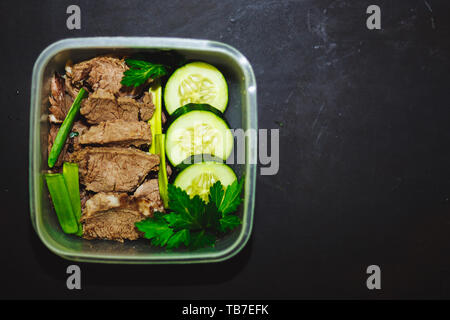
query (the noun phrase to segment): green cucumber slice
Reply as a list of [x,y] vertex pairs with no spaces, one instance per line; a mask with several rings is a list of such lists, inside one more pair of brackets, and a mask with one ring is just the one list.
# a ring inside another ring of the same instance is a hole
[[182,115],[192,111],[198,110],[199,111],[209,111],[215,114],[219,117],[220,117],[228,124],[225,118],[224,117],[222,112],[208,104],[199,104],[191,103],[183,106],[177,109],[175,112],[171,114],[164,128],[168,128],[176,119]]
[[198,195],[206,201],[208,201],[209,189],[216,181],[221,181],[223,186],[227,186],[233,183],[237,178],[233,170],[226,164],[211,161],[209,162],[204,162],[192,164],[178,174],[174,182],[174,185],[179,187],[186,191],[191,197]]
[[226,162],[224,160],[209,154],[197,154],[191,156],[184,160],[178,165],[174,168],[175,172],[179,172],[183,170],[193,164],[197,163],[214,161],[215,162],[222,163]]
[[228,101],[228,87],[224,77],[220,71],[215,67],[209,64],[202,62],[192,62],[176,70],[169,79],[164,90],[164,100],[167,112],[171,115],[176,110],[182,106],[190,103],[209,104],[223,113],[225,111]]
[[223,160],[227,159],[232,151],[234,139],[230,129],[226,122],[220,117],[213,113],[208,111],[195,110],[184,114],[175,119],[172,124],[168,127],[166,134],[166,153],[169,160],[174,166],[176,166],[192,155],[201,154],[210,154]]

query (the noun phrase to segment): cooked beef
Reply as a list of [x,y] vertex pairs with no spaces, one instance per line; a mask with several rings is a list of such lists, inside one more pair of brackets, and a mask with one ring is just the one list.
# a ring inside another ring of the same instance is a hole
[[70,78],[66,76],[65,79],[65,89],[68,94],[73,98],[71,99],[75,99],[79,92],[79,88],[74,87],[72,83]]
[[145,218],[137,212],[132,210],[124,209],[112,209],[104,213],[96,215],[88,219],[83,222],[83,237],[89,240],[93,239],[114,240],[122,242],[124,239],[135,240],[139,238],[139,234],[135,227],[135,223]]
[[[59,130],[60,126],[54,124],[50,124],[50,128],[48,136],[48,155],[49,155],[55,139]],[[61,152],[56,163],[55,162],[55,167],[60,167],[62,164],[67,158],[67,153],[69,145],[69,144],[66,143],[61,151]]]
[[50,87],[51,85],[51,96],[49,97],[50,105],[49,111],[50,113],[49,118],[50,122],[55,123],[62,123],[66,116],[68,111],[73,103],[73,100],[71,96],[65,93],[65,88],[64,79],[55,73],[51,80]]
[[134,194],[134,198],[143,198],[148,200],[153,211],[157,211],[164,212],[164,208],[163,203],[160,197],[158,181],[157,179],[150,179],[145,182],[137,188]]
[[82,211],[84,210],[86,202],[92,197],[92,194],[91,194],[83,188],[80,188],[80,199]]
[[83,226],[83,237],[89,239],[93,239],[97,238],[102,239],[122,241],[125,239],[134,240],[141,236],[135,227],[135,223],[149,216],[152,216],[153,210],[150,210],[150,203],[147,199],[129,197],[127,193],[97,193],[87,201],[81,219]]
[[81,144],[99,144],[106,145],[129,146],[133,145],[136,146],[140,146],[144,144],[150,144],[152,136],[150,126],[147,122],[139,121],[135,121],[131,122],[120,119],[100,123],[100,125],[92,126],[82,135],[81,135],[79,140]]
[[73,153],[71,160],[79,164],[80,182],[85,185],[87,190],[98,192],[133,192],[151,170],[156,170],[159,160],[159,156],[130,148],[106,147],[87,147]]
[[152,97],[147,91],[140,100],[138,100],[128,97],[120,97],[117,99],[118,105],[128,116],[133,118],[128,119],[129,121],[138,120],[146,121],[151,118],[155,109],[152,101]]
[[73,126],[71,132],[79,134],[71,138],[70,142],[73,146],[74,151],[75,150],[79,150],[81,148],[80,141],[80,137],[88,130],[88,126],[81,121],[76,121]]
[[[114,120],[120,118],[120,113],[115,96],[111,93],[106,91],[99,91],[89,95],[89,97],[84,99],[81,104],[81,108],[80,111],[81,115],[85,116],[89,123],[99,123],[102,121]],[[126,121],[127,119],[124,117]]]
[[121,83],[124,71],[129,69],[124,60],[111,55],[109,56],[101,56],[73,65],[69,63],[66,66],[66,74],[72,88],[78,88],[84,85],[89,86],[93,91],[102,90],[109,92],[116,96],[130,96],[134,97],[140,95],[145,85],[151,82],[151,79],[145,84],[136,88],[123,86]]
[[95,194],[86,201],[82,219],[83,220],[90,218],[96,214],[107,211],[111,209],[119,209],[117,208],[132,210],[136,211],[143,216],[148,217],[153,215],[153,211],[150,209],[151,205],[150,201],[147,201],[148,199],[141,197],[135,197],[129,196],[127,193],[101,192]]
[[152,102],[151,96],[149,93],[145,93],[142,99],[138,100],[128,97],[121,97],[117,98],[111,93],[107,91],[101,90],[93,93],[86,99],[83,100],[80,112],[87,120],[90,124],[98,124],[102,122],[120,119],[127,121],[146,121],[150,119],[153,114],[155,108]]
[[101,192],[94,195],[86,201],[84,210],[83,211],[82,221],[87,219],[91,217],[96,214],[112,209],[118,209],[116,208],[126,207],[128,200],[128,193],[105,193]]
[[[155,107],[152,100],[152,95],[147,92],[146,91],[142,98],[138,101],[139,103],[139,108],[140,116],[141,120],[145,121],[150,120],[154,112],[155,108]],[[119,98],[120,99],[118,100],[123,99],[125,98]]]
[[74,85],[78,87],[86,83],[95,91],[101,89],[117,95],[122,87],[121,81],[123,76],[123,72],[127,70],[128,68],[124,60],[109,56],[100,56],[74,65],[70,68],[66,68],[66,74]]

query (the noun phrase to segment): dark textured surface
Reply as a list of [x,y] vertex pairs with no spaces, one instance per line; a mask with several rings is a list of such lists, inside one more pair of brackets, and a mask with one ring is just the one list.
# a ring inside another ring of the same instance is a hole
[[[449,125],[450,43],[449,2],[445,0],[403,1],[184,1],[1,1],[0,8],[2,47],[0,108],[3,175],[0,184],[3,217],[0,238],[0,297],[27,298],[450,298],[450,130]],[[31,72],[34,61],[45,47],[56,40],[69,37],[116,36],[170,36],[200,38],[223,41],[239,49],[252,63],[258,81],[259,127],[280,129],[280,170],[277,176],[258,176],[255,219],[252,239],[242,253],[228,262],[206,265],[166,266],[125,266],[81,264],[83,290],[76,292],[67,290],[65,269],[70,263],[50,253],[40,242],[30,224],[28,201],[28,128]],[[382,31],[370,31],[365,28],[366,7],[374,2],[382,7]],[[82,10],[82,30],[70,31],[65,28],[66,6],[78,3]],[[365,268],[372,263],[382,268],[382,291],[367,291]]]

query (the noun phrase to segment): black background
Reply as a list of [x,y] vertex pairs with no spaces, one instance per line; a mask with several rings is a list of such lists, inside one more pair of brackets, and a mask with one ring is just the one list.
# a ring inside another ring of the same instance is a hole
[[[450,129],[449,87],[450,83],[450,2],[445,0],[409,1],[236,1],[2,1],[0,5],[1,41],[1,71],[0,102],[1,158],[0,298],[226,298],[450,298]],[[66,267],[71,264],[48,251],[37,237],[30,223],[28,196],[28,138],[31,72],[35,59],[46,46],[59,39],[84,36],[171,36],[219,40],[234,46],[248,58],[254,68],[258,85],[259,128],[280,128],[280,170],[276,176],[258,176],[253,235],[245,249],[230,261],[214,264],[163,266],[135,266],[80,264],[82,272],[82,291],[66,290]],[[382,273],[382,290],[370,292],[366,287],[366,267],[372,264],[380,265]],[[366,27],[366,7],[374,3],[381,7],[382,30],[369,31]],[[82,12],[82,30],[66,29],[66,7],[78,3]]]

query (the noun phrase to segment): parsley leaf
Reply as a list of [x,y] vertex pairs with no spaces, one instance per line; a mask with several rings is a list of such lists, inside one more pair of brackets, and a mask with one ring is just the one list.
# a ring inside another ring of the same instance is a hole
[[188,246],[190,242],[190,232],[187,228],[177,232],[171,236],[167,243],[167,249],[178,248],[182,243],[186,246]]
[[162,213],[156,211],[153,219],[148,219],[134,223],[139,231],[144,232],[144,237],[148,239],[152,240],[152,244],[156,246],[164,246],[173,234],[173,230],[169,226],[162,217]]
[[217,238],[213,235],[203,230],[192,234],[191,239],[191,249],[195,249],[205,247],[214,247],[216,239]]
[[138,230],[144,233],[144,237],[151,240],[151,244],[157,246],[165,247],[169,249],[177,248],[183,245],[190,249],[214,246],[218,235],[225,232],[232,230],[241,224],[241,219],[237,216],[232,214],[237,208],[242,200],[240,197],[243,185],[243,179],[240,182],[236,181],[224,188],[220,180],[210,187],[209,201],[206,202],[198,196],[191,197],[182,189],[171,184],[168,184],[169,205],[169,213],[165,214],[160,212],[155,212],[154,217],[135,223]]
[[225,232],[228,230],[233,230],[233,229],[241,224],[241,221],[239,217],[238,216],[229,214],[219,220],[220,224],[220,227],[223,232]]
[[243,179],[240,181],[236,180],[224,190],[219,180],[210,188],[210,194],[209,199],[215,203],[217,208],[222,214],[224,216],[235,211],[239,205],[242,201],[241,197],[240,197],[243,186]]
[[165,66],[161,64],[154,64],[146,61],[130,59],[126,59],[125,61],[130,68],[123,73],[123,77],[120,83],[126,86],[132,86],[137,87],[145,83],[149,78],[156,79],[163,76],[167,74],[167,70]]
[[[192,198],[183,190],[175,185],[170,184],[168,185],[169,201],[169,208],[176,213],[180,214],[179,218],[190,222],[190,228],[200,228],[202,227],[199,221],[199,219],[204,211],[204,201],[197,195]],[[176,223],[175,220],[171,222]]]

